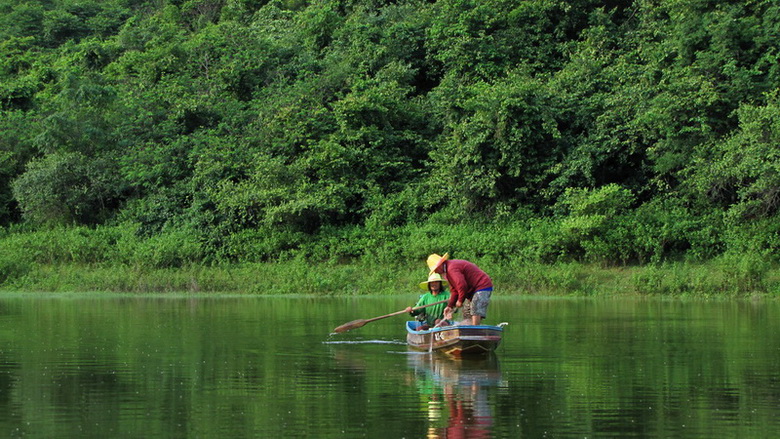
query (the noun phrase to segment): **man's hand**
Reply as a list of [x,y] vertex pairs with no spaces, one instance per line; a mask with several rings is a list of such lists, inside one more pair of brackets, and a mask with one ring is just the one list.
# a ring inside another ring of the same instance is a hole
[[405,310],[405,312],[410,313],[414,310],[413,309],[411,306],[408,306]]

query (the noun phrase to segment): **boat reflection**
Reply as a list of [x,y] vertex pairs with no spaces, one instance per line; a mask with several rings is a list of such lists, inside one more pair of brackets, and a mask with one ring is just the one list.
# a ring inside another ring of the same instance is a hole
[[413,371],[417,387],[427,411],[428,427],[427,438],[490,438],[494,422],[493,408],[490,402],[491,389],[498,387],[507,387],[500,370],[498,359],[494,354],[477,358],[455,359],[435,354],[409,355],[409,366]]

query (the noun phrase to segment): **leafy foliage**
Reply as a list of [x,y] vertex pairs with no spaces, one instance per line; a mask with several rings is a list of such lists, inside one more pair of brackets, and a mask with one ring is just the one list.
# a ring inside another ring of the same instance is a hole
[[690,181],[697,194],[716,204],[726,207],[736,220],[773,217],[780,206],[780,152],[776,149],[780,138],[780,102],[777,90],[769,94],[766,105],[746,105],[740,108],[737,114],[739,118],[739,129],[726,139],[699,148],[696,163],[690,167],[692,177]]
[[110,163],[88,160],[82,153],[53,153],[43,158],[29,162],[25,173],[14,181],[13,186],[14,197],[18,200],[27,219],[35,223],[44,224],[68,224],[72,223],[93,224],[103,221],[109,213],[109,209],[117,190],[114,172]]
[[0,225],[32,227],[56,224],[109,228],[129,224],[145,246],[131,247],[122,263],[174,267],[192,262],[262,261],[299,256],[338,260],[374,256],[419,258],[435,246],[502,261],[514,254],[537,262],[586,261],[604,264],[657,263],[678,258],[706,259],[741,251],[771,256],[776,244],[780,185],[777,153],[780,74],[780,6],[771,1],[618,0],[614,1],[504,0],[327,0],[311,2],[297,0],[163,1],[139,0],[0,2],[0,164]]

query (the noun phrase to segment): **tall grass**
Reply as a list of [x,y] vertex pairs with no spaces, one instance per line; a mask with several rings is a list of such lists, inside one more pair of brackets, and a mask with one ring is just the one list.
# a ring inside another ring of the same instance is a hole
[[[160,292],[219,293],[274,295],[318,295],[322,296],[419,294],[416,284],[425,279],[427,271],[422,260],[396,265],[385,264],[381,266],[363,261],[344,263],[323,262],[313,263],[300,260],[224,265],[191,265],[174,268],[147,268],[129,265],[107,266],[94,266],[79,264],[33,264],[25,267],[18,276],[5,280],[0,289],[7,291],[67,292],[99,291],[137,293]],[[773,268],[756,277],[755,272],[721,262],[701,263],[680,262],[654,266],[618,267],[603,267],[599,265],[574,263],[500,265],[477,259],[476,261],[493,277],[497,295],[576,296],[587,297],[639,296],[692,297],[745,297],[757,295],[772,297],[780,296],[780,271]]]
[[203,240],[187,229],[175,230],[149,237],[136,233],[137,228],[131,224],[97,228],[71,227],[0,234],[0,290],[37,291],[185,292],[218,292],[246,294],[367,295],[410,294],[419,292],[415,286],[427,276],[425,261],[428,254],[449,252],[453,258],[469,259],[477,263],[493,277],[497,294],[532,295],[612,296],[616,295],[693,297],[765,295],[780,295],[780,273],[773,259],[756,252],[723,254],[705,261],[680,259],[646,264],[618,264],[563,257],[568,250],[551,222],[517,222],[505,225],[463,224],[430,221],[426,223],[389,229],[345,228],[322,234],[300,245],[296,251],[281,253],[272,259],[219,261],[206,257]]

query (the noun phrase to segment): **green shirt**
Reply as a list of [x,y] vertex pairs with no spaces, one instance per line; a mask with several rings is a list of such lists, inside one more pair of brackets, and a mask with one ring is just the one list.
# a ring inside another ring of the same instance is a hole
[[[434,326],[437,319],[443,318],[443,313],[447,303],[447,302],[417,310],[414,310],[410,313],[414,316],[422,314],[425,315],[426,321],[429,326]],[[447,289],[434,296],[430,291],[422,295],[414,307],[422,306],[444,300],[448,300],[450,296],[450,292]]]

